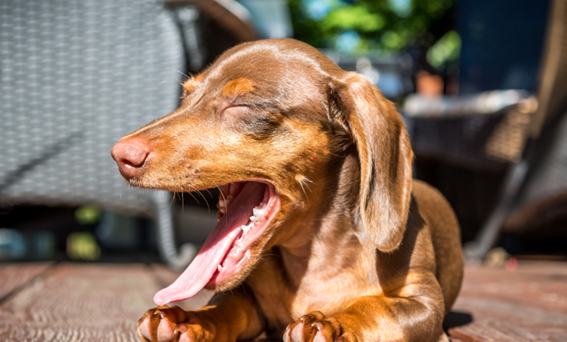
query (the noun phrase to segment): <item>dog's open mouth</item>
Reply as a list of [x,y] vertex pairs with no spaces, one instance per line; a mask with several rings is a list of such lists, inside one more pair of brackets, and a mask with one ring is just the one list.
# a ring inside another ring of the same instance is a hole
[[250,248],[263,234],[279,209],[280,201],[273,185],[254,181],[229,183],[223,187],[221,197],[219,201],[219,221],[192,262],[173,284],[157,293],[153,299],[156,304],[161,305],[190,298],[203,288],[214,289],[218,286],[230,280],[246,266],[251,256]]

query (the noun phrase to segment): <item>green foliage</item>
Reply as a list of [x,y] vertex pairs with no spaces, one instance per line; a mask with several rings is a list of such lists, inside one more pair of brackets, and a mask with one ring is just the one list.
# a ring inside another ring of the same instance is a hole
[[427,55],[427,59],[429,63],[433,66],[437,68],[441,67],[443,64],[449,61],[453,61],[457,59],[460,53],[461,44],[461,40],[459,34],[455,31],[450,31],[441,38],[428,50]]
[[295,36],[299,39],[319,48],[333,48],[341,50],[346,46],[347,50],[361,52],[371,49],[376,49],[386,51],[397,51],[415,43],[426,34],[434,22],[443,17],[453,4],[453,0],[359,0],[351,1],[329,0],[290,0]]
[[349,7],[345,7],[339,8],[329,13],[321,23],[321,27],[324,31],[341,30],[354,30],[362,32],[373,32],[379,30],[385,26],[386,22],[385,18],[381,15],[377,13],[371,13],[363,6],[351,6]]
[[86,206],[88,205],[78,208],[75,212],[75,218],[78,223],[84,225],[93,224],[97,223],[100,219],[100,209],[96,207],[92,206]]
[[67,242],[67,253],[68,257],[72,260],[97,260],[100,256],[101,253],[100,248],[97,243],[94,234],[90,232],[76,232],[68,235]]

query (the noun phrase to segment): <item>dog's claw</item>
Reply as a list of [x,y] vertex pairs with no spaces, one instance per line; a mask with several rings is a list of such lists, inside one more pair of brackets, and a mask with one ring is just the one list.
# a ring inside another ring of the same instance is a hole
[[169,307],[167,306],[161,306],[154,309],[148,310],[138,322],[138,334],[143,342],[208,342],[212,341],[212,335],[209,333],[210,329],[210,325],[206,328],[202,326],[203,320],[194,312],[187,312],[176,306]]
[[187,324],[179,324],[176,328],[174,332],[175,334],[180,333],[186,333],[188,329],[188,328]]
[[333,317],[327,318],[320,312],[316,311],[301,317],[295,322],[288,325],[284,333],[283,338],[284,342],[357,342],[356,336],[349,332],[344,332],[339,322]]

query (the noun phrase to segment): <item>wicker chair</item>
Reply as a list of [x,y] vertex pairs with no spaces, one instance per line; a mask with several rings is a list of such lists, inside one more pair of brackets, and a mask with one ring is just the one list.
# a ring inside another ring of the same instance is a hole
[[[198,70],[230,45],[255,38],[253,29],[235,14],[215,1],[178,1],[166,3],[158,0],[102,0],[96,1],[10,0],[0,2],[0,160],[0,205],[29,204],[55,206],[73,206],[93,204],[109,210],[156,218],[159,229],[160,253],[169,264],[180,267],[188,263],[195,253],[194,248],[188,244],[179,255],[174,242],[170,204],[172,196],[166,192],[142,191],[125,186],[109,153],[113,144],[126,134],[155,119],[171,112],[178,106],[181,82],[185,72]],[[207,20],[232,31],[216,39],[206,30]]]
[[412,141],[417,154],[429,156],[473,169],[506,170],[506,175],[500,189],[492,191],[497,197],[496,205],[473,241],[465,245],[465,256],[470,260],[482,260],[496,243],[503,227],[510,229],[520,229],[530,224],[535,225],[535,219],[551,205],[564,209],[567,203],[567,138],[567,85],[567,0],[555,0],[550,3],[543,53],[540,60],[539,79],[535,85],[536,92],[533,96],[527,91],[501,90],[453,98],[429,99],[417,96],[407,100],[404,109],[412,128]]

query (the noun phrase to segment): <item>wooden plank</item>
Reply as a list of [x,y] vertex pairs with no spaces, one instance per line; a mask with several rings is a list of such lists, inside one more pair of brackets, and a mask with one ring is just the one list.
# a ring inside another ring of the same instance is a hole
[[0,263],[0,303],[2,303],[6,298],[28,282],[41,274],[54,264],[51,262],[37,262],[35,263]]
[[455,337],[450,337],[450,342],[466,342],[463,340],[459,339]]
[[567,263],[561,262],[519,262],[518,268],[511,273],[504,268],[474,267],[466,267],[465,279],[461,293],[462,296],[479,296],[492,299],[509,301],[546,310],[561,312],[567,314]]
[[473,318],[472,323],[449,330],[451,336],[468,342],[473,341],[499,341],[506,342],[519,341],[567,341],[567,264],[563,263],[543,262],[520,262],[517,269],[511,272],[503,268],[471,267],[466,267],[465,278],[461,294],[454,307],[454,311],[471,314]]
[[[30,284],[6,300],[0,307],[0,341],[139,341],[136,332],[136,321],[149,309],[156,306],[152,301],[154,294],[160,289],[175,280],[178,274],[159,265],[125,264],[60,264],[53,267],[46,276]],[[190,300],[179,302],[180,306],[187,310],[195,309],[206,304],[213,293],[207,291],[203,291]],[[13,274],[18,275],[23,280],[22,274],[32,274],[33,267],[26,267],[22,264],[13,264],[0,269],[2,279],[8,279]],[[17,283],[15,278],[11,283]]]
[[137,341],[136,330],[136,322],[152,304],[151,299],[157,288],[151,269],[147,266],[135,264],[129,265],[62,264],[54,267],[45,278],[35,282],[10,298],[0,306],[0,341]]
[[[4,294],[11,293],[0,306],[0,341],[137,341],[135,323],[147,309],[156,305],[151,300],[156,291],[170,284],[179,275],[159,265],[119,264],[61,264],[53,266],[47,271],[49,264],[2,264],[0,268],[0,288]],[[460,318],[472,315],[472,323],[450,329],[451,340],[455,342],[500,341],[567,341],[567,263],[532,263],[520,262],[519,267],[513,272],[482,267],[467,267],[462,293],[455,306],[455,311],[463,313]],[[179,303],[187,310],[204,306],[212,294],[208,291],[204,291],[192,299]]]

